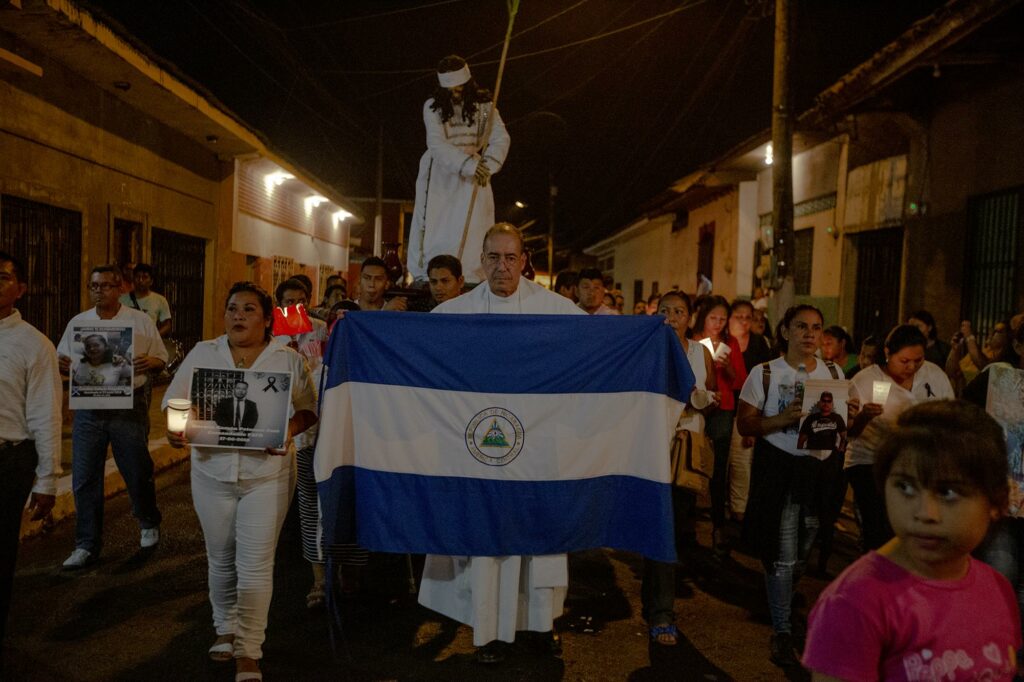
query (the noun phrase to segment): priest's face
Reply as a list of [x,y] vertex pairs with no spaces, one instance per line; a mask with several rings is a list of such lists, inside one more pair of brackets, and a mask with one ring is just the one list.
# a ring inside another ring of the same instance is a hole
[[490,289],[496,296],[509,296],[515,292],[518,286],[522,271],[525,266],[525,257],[518,239],[514,235],[503,233],[493,234],[485,240],[481,261]]

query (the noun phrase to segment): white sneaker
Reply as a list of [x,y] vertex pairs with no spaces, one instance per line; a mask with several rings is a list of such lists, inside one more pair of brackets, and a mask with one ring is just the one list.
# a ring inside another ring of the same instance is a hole
[[87,550],[76,548],[66,560],[62,564],[63,569],[70,570],[79,570],[93,563],[95,560],[92,554]]
[[141,548],[149,548],[158,544],[159,540],[159,528],[141,528],[140,543]]

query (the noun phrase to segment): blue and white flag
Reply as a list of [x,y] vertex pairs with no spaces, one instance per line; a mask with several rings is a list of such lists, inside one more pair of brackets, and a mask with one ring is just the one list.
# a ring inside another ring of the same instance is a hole
[[321,420],[314,464],[326,543],[354,542],[372,551],[482,556],[547,555],[597,547],[625,548],[665,562],[675,560],[669,475],[669,447],[676,423],[695,382],[675,333],[658,317],[617,317],[542,315],[444,315],[378,312],[348,313],[333,332],[325,359],[327,376],[321,397]]

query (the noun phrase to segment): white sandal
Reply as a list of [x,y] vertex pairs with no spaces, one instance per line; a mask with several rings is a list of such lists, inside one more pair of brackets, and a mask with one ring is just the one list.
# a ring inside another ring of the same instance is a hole
[[209,648],[208,654],[211,660],[215,662],[227,662],[233,660],[234,656],[234,644],[232,640],[226,642],[216,643]]

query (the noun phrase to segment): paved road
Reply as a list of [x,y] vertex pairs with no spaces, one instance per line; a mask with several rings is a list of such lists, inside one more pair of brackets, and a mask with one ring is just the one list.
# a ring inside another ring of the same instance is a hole
[[[333,648],[326,614],[306,611],[304,600],[311,576],[300,555],[297,518],[292,515],[286,524],[279,550],[263,670],[269,680],[778,680],[784,675],[766,659],[768,629],[762,577],[755,561],[741,555],[723,564],[701,550],[686,558],[679,577],[676,608],[684,639],[674,648],[650,646],[639,612],[640,560],[636,555],[603,549],[571,556],[571,587],[565,616],[555,625],[563,636],[564,653],[561,659],[542,658],[520,651],[499,668],[484,668],[473,662],[470,630],[419,606],[408,592],[405,556],[374,555],[363,597],[343,604],[340,635]],[[159,476],[158,497],[165,519],[158,553],[143,562],[135,558],[138,531],[123,494],[108,502],[103,559],[93,570],[71,577],[57,570],[72,546],[72,523],[63,523],[46,536],[27,541],[21,548],[8,636],[8,680],[232,680],[233,666],[211,664],[204,655],[213,638],[205,578],[206,566],[200,530],[190,500],[187,463]],[[852,539],[840,533],[833,571],[851,561]],[[809,578],[802,583],[803,594],[811,602],[825,583]]]

